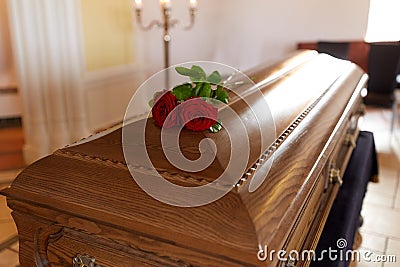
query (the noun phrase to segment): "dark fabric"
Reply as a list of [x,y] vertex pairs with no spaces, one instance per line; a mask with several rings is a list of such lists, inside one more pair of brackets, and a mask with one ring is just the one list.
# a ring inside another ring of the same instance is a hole
[[347,42],[324,42],[322,41],[317,43],[317,51],[321,53],[325,53],[338,58],[347,60],[348,59],[349,43]]
[[[324,249],[327,251],[331,248],[339,252],[331,254],[339,257],[335,262],[330,260],[326,252],[323,261],[313,261],[310,266],[315,267],[347,267],[350,261],[346,261],[346,252],[352,249],[355,235],[359,224],[359,218],[368,183],[374,176],[378,174],[378,165],[373,134],[369,132],[360,132],[357,142],[357,146],[353,152],[346,170],[343,177],[343,184],[338,193],[331,210],[316,250],[316,256],[319,257]],[[340,250],[336,242],[340,239],[345,239],[347,242],[347,246]],[[340,254],[342,250],[343,260],[340,260]]]
[[369,76],[368,87],[369,94],[365,100],[366,104],[371,105],[376,105],[390,107],[393,103],[394,98],[393,94],[396,87],[397,86],[396,77],[400,70],[400,42],[381,42],[379,43],[371,43],[370,48],[368,67],[368,72]]

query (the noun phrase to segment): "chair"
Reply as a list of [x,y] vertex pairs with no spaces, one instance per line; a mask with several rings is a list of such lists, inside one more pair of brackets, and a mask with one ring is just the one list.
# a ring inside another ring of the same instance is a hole
[[[395,91],[394,92],[394,101],[392,109],[392,113],[391,128],[391,133],[393,134],[395,126],[395,125],[398,121],[398,116],[399,118],[398,111],[398,107],[400,103],[400,87],[398,83]],[[400,77],[400,75],[397,76]]]
[[349,46],[350,46],[349,42],[328,42],[322,41],[317,43],[317,51],[321,53],[325,53],[338,58],[341,59],[347,60],[348,58]]
[[392,108],[395,103],[394,91],[397,85],[396,77],[400,69],[400,42],[380,42],[378,43],[371,43],[368,64],[368,72],[369,76],[368,87],[368,95],[365,99],[366,105],[375,105],[385,107]]

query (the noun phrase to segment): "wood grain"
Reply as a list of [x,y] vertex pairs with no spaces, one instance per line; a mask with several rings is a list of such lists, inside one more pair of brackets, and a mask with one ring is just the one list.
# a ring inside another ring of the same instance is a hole
[[[365,82],[362,71],[353,64],[315,53],[303,52],[275,66],[251,71],[253,79],[259,83],[260,92],[270,105],[270,110],[276,122],[276,138],[269,145],[278,144],[273,165],[261,187],[251,194],[248,189],[250,179],[217,201],[204,206],[193,208],[179,208],[162,203],[149,196],[135,183],[129,172],[122,152],[121,129],[89,142],[65,148],[31,165],[21,173],[10,187],[2,192],[6,196],[19,230],[21,241],[21,266],[31,266],[34,257],[45,266],[71,266],[72,258],[79,253],[86,253],[96,257],[102,266],[281,266],[277,259],[261,263],[257,258],[258,250],[266,245],[271,249],[304,249],[314,246],[337,189],[333,186],[326,187],[331,162],[342,148],[342,141],[348,127],[350,119],[358,111],[357,107],[360,103],[360,91]],[[161,175],[174,183],[185,186],[200,186],[212,181],[225,169],[228,152],[223,149],[230,146],[223,131],[215,135],[182,131],[181,136],[181,148],[189,158],[199,157],[197,148],[200,140],[206,137],[215,139],[219,147],[216,160],[207,170],[193,174],[177,169],[167,161],[160,147],[160,130],[148,122],[149,135],[146,145]],[[254,120],[248,119],[250,146],[249,167],[253,166],[263,151],[259,142],[260,130]],[[232,100],[231,107],[244,117],[251,118],[249,109],[257,105],[259,100],[255,98],[247,103]]]

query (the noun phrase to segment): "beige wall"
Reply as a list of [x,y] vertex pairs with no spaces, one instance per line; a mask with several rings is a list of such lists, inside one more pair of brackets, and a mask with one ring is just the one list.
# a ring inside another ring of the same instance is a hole
[[[280,1],[268,0],[199,0],[198,10],[195,27],[190,31],[184,31],[179,28],[172,30],[171,55],[171,64],[192,60],[213,60],[239,68],[243,70],[263,62],[273,62],[296,48],[296,43],[300,41],[331,40],[360,40],[364,38],[367,28],[369,5],[369,0],[304,0],[300,1],[292,0],[284,0]],[[137,34],[139,43],[138,52],[142,61],[155,70],[162,68],[162,53],[161,32],[156,30],[145,32],[138,30]],[[188,20],[187,0],[172,0],[172,15],[184,21]],[[146,20],[160,17],[157,1],[144,1],[144,13]]]
[[8,21],[7,8],[6,4],[7,0],[0,0],[0,86],[3,84],[15,83],[13,63],[11,46],[9,32],[9,25]]
[[127,106],[133,94],[136,89],[144,79],[143,74],[140,69],[141,67],[136,64],[135,45],[135,33],[133,28],[132,7],[132,2],[129,0],[80,0],[83,41],[83,47],[85,62],[83,77],[83,94],[85,109],[87,116],[87,127],[92,132],[108,127],[114,123],[122,121]]
[[[326,39],[334,40],[349,39],[363,39],[366,32],[369,0],[305,0],[301,1],[289,0],[276,1],[268,0],[201,0],[199,3],[195,26],[191,31],[184,31],[182,26],[188,21],[187,0],[172,0],[172,16],[183,21],[179,26],[171,30],[171,64],[194,60],[208,60],[221,62],[243,70],[266,61],[271,62],[294,50],[298,41]],[[83,32],[76,32],[83,35],[83,50],[85,57],[86,70],[82,73],[84,98],[89,127],[92,130],[104,127],[122,118],[130,97],[145,78],[163,68],[162,30],[156,29],[147,32],[131,27],[134,25],[133,12],[130,0],[79,0]],[[143,20],[146,24],[153,19],[160,19],[159,0],[143,1]],[[9,72],[12,61],[10,57],[11,53],[7,41],[0,44],[0,73]],[[7,40],[4,10],[6,0],[0,0],[0,32],[2,40]]]
[[[296,43],[301,41],[325,39],[330,40],[353,39],[363,39],[366,31],[369,5],[369,0],[304,0],[300,1],[292,0],[273,1],[269,0],[200,0],[194,28],[189,31],[183,30],[183,26],[188,22],[188,0],[172,0],[172,17],[181,20],[181,24],[171,30],[171,65],[192,60],[209,60],[224,63],[243,70],[264,62],[272,62],[279,59],[296,48]],[[98,73],[85,80],[86,104],[90,130],[105,127],[121,119],[130,98],[138,87],[146,78],[163,68],[162,30],[155,28],[146,32],[136,27],[134,33],[130,26],[136,22],[129,17],[132,11],[128,0],[81,0],[84,19],[86,59],[89,71]],[[143,21],[147,24],[154,19],[161,19],[159,0],[145,0],[143,4]],[[123,67],[133,60],[135,63],[132,69]],[[114,65],[118,67],[107,68]],[[134,43],[131,47],[130,42]]]
[[86,69],[90,71],[102,69],[120,65],[129,64],[134,62],[134,36],[132,22],[131,4],[130,0],[81,0],[81,7],[83,29]]
[[[362,39],[365,35],[367,24],[369,0],[306,0],[302,1],[288,0],[279,1],[265,0],[201,0],[199,4],[195,27],[190,31],[184,31],[180,28],[172,29],[171,62],[176,63],[192,60],[214,60],[244,69],[266,61],[274,61],[295,48],[295,44],[299,41],[326,39],[336,40],[347,39]],[[139,29],[134,33],[130,0],[81,0],[86,70],[91,71],[116,66],[129,64],[140,60],[149,74],[162,68],[162,52],[161,29],[144,32]],[[0,76],[12,76],[12,61],[8,35],[6,10],[5,5],[7,0],[0,0],[0,60]],[[155,18],[160,18],[160,10],[157,1],[144,1],[144,21],[147,22]],[[184,21],[188,21],[187,0],[172,0],[173,16]]]

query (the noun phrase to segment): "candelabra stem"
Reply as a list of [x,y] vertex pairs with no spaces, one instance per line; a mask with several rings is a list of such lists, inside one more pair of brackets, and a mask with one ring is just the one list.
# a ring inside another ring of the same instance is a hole
[[164,34],[164,66],[166,70],[167,68],[165,80],[165,84],[167,89],[169,88],[169,69],[168,71],[169,64],[169,51],[170,39],[170,35],[166,34]]
[[[172,28],[180,22],[176,19],[171,19],[170,1],[161,1],[162,16],[162,21],[156,20],[151,21],[149,24],[145,25],[142,21],[142,7],[141,5],[142,1],[136,1],[137,5],[136,10],[136,17],[137,23],[142,30],[146,31],[151,29],[155,27],[163,28],[164,33],[163,34],[164,58],[164,66],[167,70],[170,64],[169,59],[169,54],[171,37],[169,31],[170,28]],[[195,14],[197,3],[195,0],[193,4],[191,0],[191,5],[189,10],[190,12],[190,21],[188,25],[184,27],[185,30],[189,30],[193,27],[195,18]],[[167,90],[169,87],[169,70],[166,71],[165,84]]]
[[[164,32],[163,36],[164,50],[164,65],[165,69],[168,69],[169,65],[169,52],[171,37],[169,33],[170,23],[170,9],[165,6],[162,7]],[[167,89],[169,88],[169,71],[166,71],[166,74],[165,81]]]
[[170,36],[168,35],[164,35],[164,67],[167,68],[169,67],[169,50],[170,40]]

